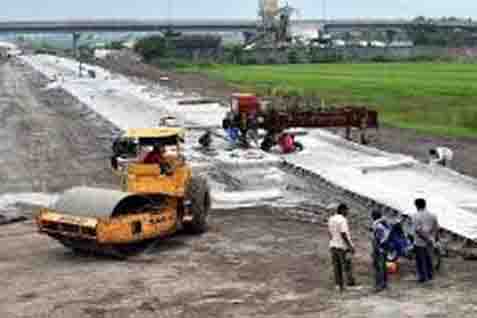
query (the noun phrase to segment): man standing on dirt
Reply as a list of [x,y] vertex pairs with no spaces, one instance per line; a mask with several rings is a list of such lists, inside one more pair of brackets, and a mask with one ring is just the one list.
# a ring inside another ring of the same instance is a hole
[[344,273],[346,276],[348,286],[355,286],[356,284],[353,276],[351,255],[355,253],[355,250],[351,240],[348,222],[346,218],[348,211],[348,207],[344,204],[340,204],[337,209],[337,212],[330,218],[328,223],[330,239],[330,248],[333,267],[336,286],[342,293],[344,290]]
[[377,210],[374,210],[371,215],[373,223],[372,228],[372,245],[373,249],[372,254],[373,264],[375,272],[375,290],[377,293],[382,291],[388,288],[388,281],[386,263],[386,244],[388,240],[390,233],[390,227],[386,220],[383,217],[381,212]]
[[426,207],[426,201],[423,199],[415,199],[415,205],[418,211],[414,217],[415,235],[416,270],[417,272],[418,282],[423,283],[433,279],[433,265],[432,254],[436,240],[438,239],[439,224],[436,216],[429,212]]

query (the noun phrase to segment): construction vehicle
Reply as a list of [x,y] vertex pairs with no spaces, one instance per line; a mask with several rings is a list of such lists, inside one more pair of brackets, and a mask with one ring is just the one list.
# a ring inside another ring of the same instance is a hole
[[[360,140],[363,145],[368,143],[366,132],[368,128],[378,128],[378,112],[362,107],[358,107],[350,106],[338,108],[319,108],[312,110],[302,110],[298,108],[292,108],[285,110],[277,110],[269,106],[273,106],[259,100],[258,97],[252,94],[233,94],[231,98],[230,109],[223,121],[222,126],[227,132],[228,137],[231,141],[247,148],[250,144],[249,140],[253,139],[257,142],[259,129],[264,130],[266,134],[262,141],[260,146],[263,150],[268,151],[281,140],[284,133],[288,128],[325,128],[342,127],[346,129],[346,138],[350,141],[352,128],[356,128],[360,130]],[[300,143],[296,142],[296,149],[304,149]]]
[[[140,129],[130,129],[114,143],[113,171],[120,177],[121,190],[114,190],[80,187],[66,191],[57,201],[52,208],[42,208],[37,218],[39,231],[50,236],[75,251],[94,252],[120,257],[126,257],[144,250],[148,246],[159,239],[182,230],[192,233],[201,233],[206,230],[207,218],[211,203],[209,187],[204,177],[193,174],[191,167],[186,163],[181,151],[181,143],[184,138],[184,130],[179,128],[166,128]],[[155,164],[142,164],[138,158],[138,154],[145,149],[159,144],[167,149],[164,160],[168,168]]]

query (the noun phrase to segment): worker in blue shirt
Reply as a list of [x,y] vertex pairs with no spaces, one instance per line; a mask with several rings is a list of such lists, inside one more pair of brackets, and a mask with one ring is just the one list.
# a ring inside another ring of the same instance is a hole
[[379,293],[380,292],[388,288],[388,281],[386,263],[386,245],[391,232],[391,228],[387,221],[383,217],[381,212],[377,210],[374,210],[371,215],[373,223],[371,230],[372,234],[371,238],[372,242],[372,253],[373,265],[375,272],[375,291]]

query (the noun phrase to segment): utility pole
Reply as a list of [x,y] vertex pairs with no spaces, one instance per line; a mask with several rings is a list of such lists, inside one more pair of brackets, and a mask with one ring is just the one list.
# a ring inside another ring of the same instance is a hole
[[327,16],[327,3],[326,1],[328,0],[322,0],[322,7],[323,21],[326,22]]
[[172,28],[172,0],[168,0],[167,16],[169,28]]

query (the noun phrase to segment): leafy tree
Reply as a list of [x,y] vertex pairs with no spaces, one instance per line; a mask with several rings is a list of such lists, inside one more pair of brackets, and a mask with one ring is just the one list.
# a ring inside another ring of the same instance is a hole
[[242,61],[244,53],[243,47],[240,45],[235,45],[231,47],[231,57],[233,61],[234,64],[240,64]]
[[295,64],[299,63],[299,56],[297,51],[296,50],[292,50],[288,52],[288,62],[291,64]]
[[169,49],[167,41],[164,37],[160,36],[150,36],[152,37],[147,37],[140,40],[135,44],[134,50],[143,57],[146,62],[149,62],[155,58],[162,57],[167,57]]
[[421,16],[416,17],[413,21],[414,23],[421,24],[426,24],[428,22],[426,18],[427,17]]
[[116,50],[120,50],[124,48],[124,44],[123,41],[113,41],[107,45],[106,46],[107,49]]

